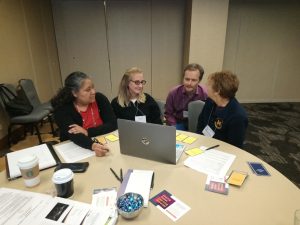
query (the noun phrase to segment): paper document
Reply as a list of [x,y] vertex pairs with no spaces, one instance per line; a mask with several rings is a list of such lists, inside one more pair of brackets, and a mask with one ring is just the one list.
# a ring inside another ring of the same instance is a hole
[[72,200],[57,197],[53,198],[53,196],[37,193],[6,188],[0,188],[0,225],[10,225],[14,224],[23,225],[29,225],[27,224],[37,225],[41,224],[46,225],[55,225],[59,224],[78,225],[82,224],[89,225],[102,225],[106,224],[110,215],[110,210],[101,210],[93,208],[90,204],[88,204]]
[[69,163],[76,162],[89,157],[94,156],[95,156],[95,152],[88,149],[83,148],[70,141],[68,141],[68,142],[57,145],[54,146],[54,147],[64,160],[65,162]]
[[176,221],[186,213],[190,210],[190,207],[171,194],[165,190],[164,190],[149,200],[157,207],[157,208],[171,219],[174,221]]
[[18,160],[26,156],[31,155],[35,155],[38,157],[39,161],[39,166],[40,170],[51,167],[56,165],[58,159],[56,155],[56,159],[53,154],[55,154],[56,153],[50,151],[50,150],[46,144],[41,144],[43,145],[39,145],[21,150],[9,153],[6,155],[7,159],[7,164],[8,168],[7,168],[9,175],[8,173],[8,178],[12,179],[21,176],[21,173],[17,164]]
[[128,170],[121,185],[120,189],[118,193],[118,197],[126,193],[132,192],[140,194],[143,197],[144,201],[144,207],[148,206],[149,197],[150,193],[151,185],[153,174],[154,172],[150,170]]
[[217,150],[212,149],[212,150],[205,151],[204,153],[191,157],[185,160],[184,165],[193,169],[197,171],[205,173],[205,174],[214,176],[219,177],[225,177],[226,174],[233,162],[236,156],[232,154],[227,153]]
[[118,218],[118,214],[116,205],[117,199],[117,192],[116,188],[106,188],[102,189],[94,189],[92,197],[92,206],[102,211],[105,215],[109,213],[109,217],[106,223],[106,225],[112,225],[116,224]]

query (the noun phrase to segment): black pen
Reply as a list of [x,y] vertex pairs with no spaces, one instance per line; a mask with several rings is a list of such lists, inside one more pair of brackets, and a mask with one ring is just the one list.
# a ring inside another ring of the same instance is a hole
[[122,183],[123,181],[123,172],[121,167],[120,172],[120,177]]
[[94,143],[103,144],[99,142],[97,138],[92,138],[92,140]]
[[122,182],[120,178],[119,177],[111,167],[110,169],[111,171],[118,181]]
[[205,151],[210,150],[214,148],[219,147],[219,145],[216,145],[209,147],[205,149]]
[[153,189],[154,185],[154,174],[156,173],[153,172],[151,183],[151,189]]

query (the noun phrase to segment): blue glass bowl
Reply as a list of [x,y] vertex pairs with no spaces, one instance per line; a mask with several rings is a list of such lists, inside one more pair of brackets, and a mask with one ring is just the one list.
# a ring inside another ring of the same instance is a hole
[[143,207],[144,203],[143,197],[139,194],[130,192],[119,197],[117,201],[117,209],[120,215],[127,219],[131,219],[134,218],[139,215]]

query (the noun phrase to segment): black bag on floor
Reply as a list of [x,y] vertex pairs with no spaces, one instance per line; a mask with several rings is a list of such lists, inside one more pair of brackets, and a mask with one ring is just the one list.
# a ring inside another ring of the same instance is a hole
[[7,112],[11,117],[26,115],[32,112],[33,108],[27,100],[22,98],[21,97],[16,95],[7,87],[3,84],[0,84],[0,96]]

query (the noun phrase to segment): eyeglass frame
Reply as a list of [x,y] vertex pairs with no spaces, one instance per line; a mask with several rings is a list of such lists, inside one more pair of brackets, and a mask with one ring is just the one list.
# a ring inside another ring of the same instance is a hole
[[145,80],[140,80],[142,81],[137,80],[133,81],[135,80],[129,80],[132,82],[136,85],[141,85],[139,84],[145,85],[147,81]]

